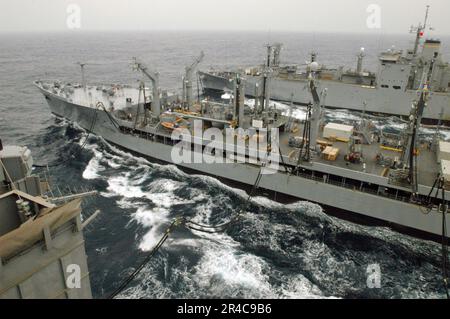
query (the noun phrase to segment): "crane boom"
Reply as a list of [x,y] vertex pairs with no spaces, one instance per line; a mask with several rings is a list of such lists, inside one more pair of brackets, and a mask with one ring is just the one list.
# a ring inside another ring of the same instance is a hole
[[202,50],[200,54],[191,65],[186,67],[185,71],[185,75],[183,83],[183,91],[185,91],[184,96],[185,94],[185,102],[187,107],[190,109],[193,103],[193,82],[192,84],[193,73],[196,67],[200,64],[204,57],[204,53]]
[[161,112],[160,96],[159,77],[159,73],[148,68],[143,62],[139,61],[135,58],[133,60],[133,65],[135,69],[140,71],[151,80],[152,84],[152,98],[151,107],[152,113],[155,117],[159,117]]
[[309,86],[313,99],[313,104],[311,118],[311,127],[310,146],[311,148],[315,148],[317,139],[318,139],[319,129],[320,119],[321,121],[322,110],[321,99],[317,91],[317,89],[316,84],[314,80],[311,75]]

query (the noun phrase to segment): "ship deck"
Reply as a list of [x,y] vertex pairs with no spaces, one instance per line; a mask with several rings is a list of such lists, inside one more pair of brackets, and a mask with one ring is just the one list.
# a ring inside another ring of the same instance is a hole
[[[378,164],[376,158],[378,154],[382,154],[386,158],[394,159],[400,157],[401,153],[396,150],[382,148],[380,143],[365,144],[361,145],[365,166],[361,163],[357,164],[346,161],[345,156],[348,152],[348,143],[340,141],[331,141],[324,139],[320,132],[319,139],[326,141],[334,148],[340,149],[336,160],[331,161],[326,159],[319,154],[313,154],[313,162],[332,168],[341,169],[338,171],[346,170],[349,172],[364,173],[364,176],[371,175],[374,177],[386,177],[390,168]],[[418,164],[417,176],[419,185],[431,187],[440,171],[440,166],[437,161],[437,157],[436,153],[428,149],[428,144],[422,144],[418,147],[419,153],[417,162]],[[293,166],[298,165],[298,148],[289,146],[289,138],[292,136],[301,137],[303,130],[302,124],[297,124],[298,128],[295,133],[285,131],[281,131],[279,135],[279,142],[280,150],[284,163]],[[143,128],[140,129],[147,132],[168,138],[171,138],[172,130],[159,125],[154,130]],[[223,129],[223,141],[227,140]],[[234,143],[238,143],[238,137],[235,137]],[[203,144],[207,144],[211,141],[203,141]],[[335,175],[340,176],[337,169]],[[279,119],[281,123],[285,119]],[[365,181],[370,183],[370,179]],[[247,152],[248,150],[248,141],[247,143]],[[132,123],[135,123],[133,118]],[[402,187],[407,189],[409,187]]]
[[[327,160],[318,154],[313,154],[313,163],[321,164],[329,169],[335,168],[335,173],[338,177],[345,169],[346,172],[365,173],[364,176],[381,177],[386,176],[387,168],[377,163],[376,158],[377,154],[382,154],[384,157],[394,159],[400,157],[401,153],[397,151],[382,149],[380,144],[376,143],[361,145],[365,166],[361,164],[348,163],[343,157],[348,153],[348,143],[337,141],[329,142],[333,148],[340,149],[337,158],[333,161]],[[426,144],[419,146],[418,165],[418,184],[431,187],[440,171],[436,153],[428,149]],[[94,107],[93,103],[86,103],[88,95],[90,100],[103,102],[105,106],[111,110],[111,106],[106,103],[112,100],[112,96],[99,87],[88,87],[86,91],[81,87],[75,88],[70,98],[65,96],[64,90],[60,90],[57,95],[68,100],[72,103],[83,105],[89,107]],[[279,142],[280,150],[283,157],[283,161],[292,166],[297,166],[298,148],[289,146],[289,137],[294,136],[301,137],[303,130],[302,124],[297,124],[297,129],[295,133],[284,131],[280,131]],[[137,102],[139,90],[127,87],[117,87],[113,97],[116,102],[120,100],[124,103],[123,107],[113,107],[116,111],[125,107],[125,97],[131,97],[133,102]],[[136,129],[148,136],[155,134],[170,139],[172,132],[171,130],[155,123],[152,125],[140,126]],[[129,129],[135,129],[135,112],[136,105],[133,105],[127,112],[131,117],[127,119],[119,119],[119,122]],[[274,126],[279,126],[286,122],[286,119],[283,115]],[[246,123],[245,127],[250,127],[249,123]],[[323,139],[320,132],[318,138]],[[202,141],[205,145],[210,141]],[[366,178],[368,183],[371,178]],[[250,120],[246,115],[246,121]],[[225,132],[223,131],[225,141]]]
[[[113,108],[115,110],[127,108],[127,98],[131,99],[131,105],[144,102],[144,98],[142,92],[137,88],[125,85],[101,85],[95,86],[89,85],[85,88],[78,84],[60,84],[41,82],[36,82],[36,85],[53,94],[70,102],[75,104],[89,107],[93,107],[99,102],[109,109]],[[147,86],[145,89],[146,102],[151,101],[151,91]]]
[[[348,152],[348,143],[340,141],[328,142],[332,143],[332,147],[339,149],[339,155],[335,161],[329,161],[320,156],[314,156],[314,162],[320,163],[358,172],[362,172],[382,177],[386,168],[378,164],[376,160],[377,154],[381,153],[384,157],[393,158],[400,157],[401,153],[397,151],[383,149],[380,144],[376,143],[362,145],[362,152],[365,165],[365,169],[362,163],[358,164],[350,163],[344,159],[345,156]],[[435,153],[427,149],[427,146],[421,145],[419,148],[418,165],[418,183],[427,186],[432,186],[440,169]],[[299,132],[294,134],[286,132],[280,134],[280,145],[281,153],[287,157],[296,149],[289,146],[289,136],[301,136],[302,128],[300,128]]]

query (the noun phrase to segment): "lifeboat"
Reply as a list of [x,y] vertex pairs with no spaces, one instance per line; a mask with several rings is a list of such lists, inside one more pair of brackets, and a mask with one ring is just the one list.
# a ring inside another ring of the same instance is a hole
[[163,114],[160,119],[161,119],[161,126],[169,130],[181,129],[190,127],[189,126],[189,122],[182,118],[174,115],[168,114]]

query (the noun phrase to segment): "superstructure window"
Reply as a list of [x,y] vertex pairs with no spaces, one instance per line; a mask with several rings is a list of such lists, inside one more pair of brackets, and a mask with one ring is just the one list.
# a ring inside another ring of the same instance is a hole
[[383,88],[389,88],[389,85],[386,85],[384,84],[380,86]]
[[393,86],[394,89],[399,90],[401,89],[401,86]]

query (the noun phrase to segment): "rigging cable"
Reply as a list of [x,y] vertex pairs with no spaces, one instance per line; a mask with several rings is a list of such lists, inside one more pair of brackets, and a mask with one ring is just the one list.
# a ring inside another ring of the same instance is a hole
[[[312,105],[310,102],[307,107],[307,108],[304,127],[303,126],[302,140],[300,145],[299,154],[297,162],[297,165],[294,170],[294,173],[299,171],[298,170],[300,165],[303,160],[309,161],[311,157],[310,152],[310,133],[311,109]],[[305,150],[305,154],[303,153]]]
[[419,200],[419,208],[423,214],[427,215],[432,211],[433,207],[433,198],[432,194],[435,189],[436,189],[436,193],[435,194],[434,199],[438,199],[438,195],[440,182],[440,174],[437,174],[437,176],[427,196],[423,199]]
[[207,233],[219,233],[224,231],[231,225],[238,220],[244,211],[247,210],[251,202],[251,200],[259,186],[263,174],[262,173],[265,165],[262,164],[254,184],[244,205],[238,212],[238,213],[227,222],[217,225],[206,225],[195,222],[191,220],[185,220],[185,226],[189,229]]
[[[141,92],[142,88],[142,82],[139,87],[138,100],[136,112],[136,117],[133,129],[136,129],[138,122],[139,119],[140,105]],[[145,110],[145,94],[144,96],[144,112]],[[144,89],[145,91],[145,87],[144,85]]]
[[441,177],[440,181],[440,185],[442,196],[442,202],[440,206],[439,205],[439,210],[442,214],[442,262],[443,282],[446,295],[447,299],[450,299],[449,289],[448,284],[448,253],[447,238],[446,215],[448,210],[448,206],[446,205],[445,196],[445,179]]
[[198,72],[197,73],[197,101],[200,105],[200,80]]
[[99,108],[101,107],[104,112],[105,112],[108,117],[110,121],[116,129],[120,130],[120,125],[112,116],[106,109],[103,103],[102,102],[98,102],[96,106]]
[[257,178],[247,199],[246,204],[244,209],[242,209],[229,221],[220,225],[210,226],[212,225],[204,225],[188,220],[182,216],[177,217],[170,225],[164,233],[162,237],[148,255],[144,259],[138,267],[124,280],[122,282],[107,298],[112,299],[115,297],[128,286],[128,285],[139,273],[144,267],[163,245],[175,228],[182,225],[192,230],[195,230],[206,233],[215,233],[222,232],[239,218],[242,212],[246,210],[250,203],[251,198],[253,197],[254,193],[258,187],[263,174],[262,173],[264,165],[262,165],[259,171]]
[[[442,262],[442,272],[444,289],[446,294],[447,299],[450,299],[449,286],[448,265],[449,267],[448,252],[447,225],[446,220],[446,215],[448,212],[448,206],[446,202],[445,193],[445,180],[439,173],[428,195],[421,203],[419,207],[422,212],[427,215],[432,211],[433,207],[433,198],[435,201],[434,203],[438,202],[439,198],[439,191],[441,191],[441,199],[437,209],[438,213],[442,213],[442,233],[441,240]],[[425,211],[423,210],[422,205],[425,206]],[[434,197],[432,194],[436,189]]]
[[177,227],[182,224],[184,218],[178,216],[170,225],[156,245],[152,250],[145,258],[141,264],[134,270],[132,274],[127,277],[108,297],[108,299],[112,299],[115,297],[128,286],[128,285],[138,274],[161,247],[165,242],[168,238],[171,232]]
[[281,163],[283,167],[285,170],[285,172],[289,174],[290,172],[286,163],[285,163],[281,149],[280,145],[278,148],[279,154],[281,161]]

